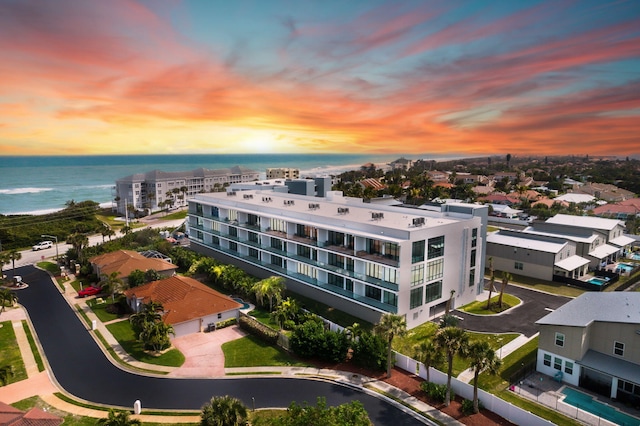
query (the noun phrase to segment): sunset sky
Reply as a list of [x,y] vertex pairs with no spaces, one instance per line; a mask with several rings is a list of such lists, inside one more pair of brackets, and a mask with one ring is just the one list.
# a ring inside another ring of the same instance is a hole
[[389,153],[486,155],[491,154],[541,154],[640,155],[640,0],[494,1],[254,0],[143,1],[125,0],[0,0],[0,155],[227,153]]

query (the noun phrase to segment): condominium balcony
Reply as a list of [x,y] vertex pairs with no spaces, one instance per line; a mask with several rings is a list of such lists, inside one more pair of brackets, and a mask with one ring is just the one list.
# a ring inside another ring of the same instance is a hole
[[355,254],[360,258],[373,261],[377,263],[385,264],[385,265],[397,268],[399,265],[399,261],[385,257],[384,255],[376,253],[369,253],[365,251],[359,251]]

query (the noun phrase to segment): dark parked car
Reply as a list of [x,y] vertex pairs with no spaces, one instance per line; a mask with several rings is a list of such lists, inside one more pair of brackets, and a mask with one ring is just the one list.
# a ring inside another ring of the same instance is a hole
[[103,290],[102,289],[98,287],[89,286],[79,291],[78,294],[79,297],[83,297],[95,295],[101,292]]

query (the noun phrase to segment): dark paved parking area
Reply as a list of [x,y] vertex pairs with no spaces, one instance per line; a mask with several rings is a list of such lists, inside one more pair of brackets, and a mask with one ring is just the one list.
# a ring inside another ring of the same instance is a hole
[[504,314],[488,316],[472,315],[456,310],[454,314],[462,319],[458,326],[470,331],[497,333],[521,333],[527,337],[531,337],[539,331],[539,327],[534,323],[538,320],[572,299],[568,297],[554,295],[533,290],[527,288],[511,285],[506,288],[505,292],[513,295],[521,299],[523,303],[519,306],[510,310]]

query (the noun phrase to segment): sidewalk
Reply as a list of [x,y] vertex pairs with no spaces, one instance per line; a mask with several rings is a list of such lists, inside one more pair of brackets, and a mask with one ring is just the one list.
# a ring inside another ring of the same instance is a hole
[[[177,348],[182,344],[187,359],[182,367],[167,367],[147,364],[136,360],[126,353],[107,329],[105,324],[100,321],[87,304],[87,299],[77,298],[77,293],[70,284],[76,278],[71,274],[71,280],[66,282],[63,295],[73,310],[77,304],[93,325],[87,327],[87,331],[98,331],[115,352],[119,358],[132,367],[139,369],[146,370],[144,374],[153,375],[155,371],[161,376],[210,378],[223,377],[228,374],[251,376],[257,374],[264,378],[264,372],[332,381],[369,393],[378,395],[382,393],[393,397],[382,396],[392,402],[394,398],[437,420],[440,424],[456,426],[463,424],[403,391],[376,379],[353,374],[349,372],[305,367],[262,367],[225,369],[220,339],[232,340],[241,337],[245,333],[228,328],[212,333],[200,333],[175,339]],[[64,391],[58,387],[48,371],[39,372],[22,325],[22,320],[27,318],[26,312],[21,308],[9,311],[25,366],[29,378],[0,388],[0,401],[10,404],[35,395],[56,409],[73,414],[97,418],[107,417],[107,411],[81,407],[58,398],[54,393]],[[130,417],[145,422],[168,423],[199,423],[200,417],[199,413],[193,416],[134,415]],[[96,338],[98,345],[109,359],[120,368],[126,368],[111,357],[100,341]],[[207,348],[197,343],[198,338],[207,340]],[[425,424],[436,424],[425,417]],[[6,321],[9,315],[3,314],[2,320]],[[401,407],[407,412],[412,411],[408,408]],[[210,356],[217,351],[219,356]]]

